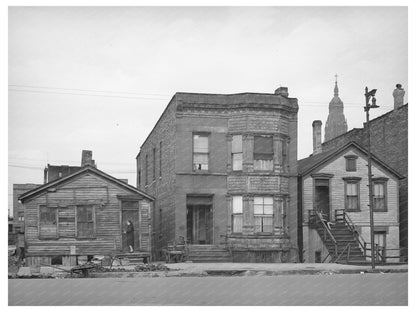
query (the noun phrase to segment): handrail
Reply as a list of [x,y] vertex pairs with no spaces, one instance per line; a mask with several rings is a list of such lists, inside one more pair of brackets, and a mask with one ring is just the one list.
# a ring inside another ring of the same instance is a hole
[[345,251],[346,250],[348,249],[347,258],[347,263],[349,259],[350,248],[350,244],[347,244],[347,245],[338,256],[333,262],[337,262],[338,261]]
[[335,247],[335,256],[339,255],[338,254],[338,248],[336,239],[335,239],[327,225],[323,220],[320,214],[319,213],[315,213],[315,216],[317,216],[321,224],[324,229],[324,236],[326,239],[326,234],[329,234],[329,236],[333,243]]
[[[354,237],[357,241],[361,247],[364,252],[365,252],[366,248],[366,243],[360,234],[355,227],[349,216],[345,211],[346,210],[342,210],[341,209],[342,215],[343,220],[351,232],[353,233]],[[341,210],[338,210],[336,210],[336,215],[337,213],[337,212]]]

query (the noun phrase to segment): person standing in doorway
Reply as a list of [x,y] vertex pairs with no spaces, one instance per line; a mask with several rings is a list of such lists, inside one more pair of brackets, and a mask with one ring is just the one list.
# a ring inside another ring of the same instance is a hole
[[134,248],[134,228],[133,224],[131,220],[128,220],[127,223],[127,227],[125,232],[126,234],[127,245],[129,246],[129,251],[132,252],[134,251],[133,246]]

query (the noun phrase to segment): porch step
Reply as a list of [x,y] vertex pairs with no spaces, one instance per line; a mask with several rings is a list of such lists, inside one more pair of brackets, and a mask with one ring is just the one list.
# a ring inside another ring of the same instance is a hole
[[217,262],[232,262],[231,256],[229,252],[224,248],[214,245],[188,245],[188,251],[186,260],[194,262],[204,262],[208,263]]

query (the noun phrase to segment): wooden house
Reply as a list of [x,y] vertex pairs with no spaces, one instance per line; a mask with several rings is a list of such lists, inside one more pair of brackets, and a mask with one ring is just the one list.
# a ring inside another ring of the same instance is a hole
[[[299,229],[300,246],[302,252],[300,256],[303,262],[325,262],[325,260],[335,262],[370,262],[371,248],[368,173],[366,150],[353,141],[328,151],[317,153],[314,147],[314,155],[298,161],[299,183],[298,187],[299,191],[299,220],[302,225]],[[402,176],[372,154],[372,174],[374,229],[374,237],[377,260],[381,262],[399,262],[399,180]]]
[[27,244],[27,264],[33,266],[44,264],[60,264],[70,266],[77,264],[77,259],[81,256],[107,255],[117,253],[127,252],[126,239],[124,232],[128,220],[133,221],[134,231],[134,250],[151,254],[151,220],[153,205],[153,198],[140,190],[97,169],[90,165],[85,165],[81,170],[38,187],[23,194],[19,198],[24,207],[25,231],[25,237]]

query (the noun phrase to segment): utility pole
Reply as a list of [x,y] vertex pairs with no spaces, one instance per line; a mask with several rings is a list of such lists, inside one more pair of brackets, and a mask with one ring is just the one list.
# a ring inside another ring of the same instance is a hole
[[[380,107],[376,105],[376,101],[375,94],[378,89],[374,89],[369,92],[367,86],[365,89],[365,105],[364,110],[366,113],[366,117],[367,139],[368,140],[367,147],[367,158],[368,174],[369,200],[370,222],[370,226],[371,248],[371,264],[373,271],[375,268],[375,252],[374,235],[374,231],[373,196],[372,170],[371,147],[371,137],[369,119],[369,110],[372,108],[376,108]],[[372,103],[370,107],[370,97]]]

